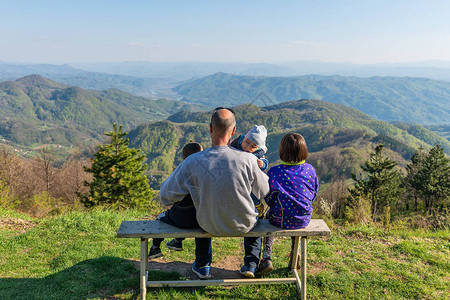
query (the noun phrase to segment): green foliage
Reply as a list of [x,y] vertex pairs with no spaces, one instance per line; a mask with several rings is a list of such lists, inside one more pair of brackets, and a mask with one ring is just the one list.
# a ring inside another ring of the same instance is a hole
[[428,129],[436,133],[444,138],[448,141],[450,141],[450,125],[448,122],[447,124],[437,125],[432,125],[424,126]]
[[415,153],[411,160],[411,164],[407,165],[407,171],[406,182],[408,187],[413,191],[412,194],[414,195],[417,209],[417,197],[423,198],[424,204],[424,208],[431,213],[435,208],[438,212],[449,206],[450,184],[450,158],[444,153],[442,148],[438,144],[427,153],[420,150]]
[[348,200],[348,205],[345,207],[344,212],[345,217],[349,222],[357,224],[368,224],[372,222],[371,215],[372,217],[371,210],[371,201],[360,193],[351,192],[351,195]]
[[380,144],[375,148],[375,152],[370,153],[370,159],[365,162],[361,167],[366,174],[364,178],[357,179],[356,175],[353,174],[352,177],[355,182],[355,187],[349,191],[354,198],[363,197],[367,197],[371,202],[371,207],[372,215],[374,222],[377,218],[377,214],[381,207],[390,206],[397,198],[399,194],[400,178],[398,171],[393,168],[398,164],[386,156],[382,155],[382,151],[385,145]]
[[391,219],[391,207],[388,205],[386,205],[383,209],[382,223],[385,228],[389,228]]
[[111,137],[111,143],[99,146],[91,167],[85,170],[93,174],[93,179],[91,183],[85,182],[90,188],[88,195],[83,195],[82,200],[86,207],[90,207],[98,205],[107,205],[113,208],[124,208],[128,207],[137,208],[144,208],[150,205],[150,202],[153,197],[153,193],[149,186],[148,181],[144,173],[147,167],[144,163],[145,155],[141,153],[141,149],[128,148],[129,140],[122,138],[129,133],[122,131],[122,125],[118,129],[115,123],[111,132],[105,133],[105,135]]

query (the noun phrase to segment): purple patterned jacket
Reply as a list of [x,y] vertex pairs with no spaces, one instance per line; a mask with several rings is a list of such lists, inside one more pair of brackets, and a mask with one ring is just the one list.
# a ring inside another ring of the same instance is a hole
[[310,221],[313,209],[312,204],[316,197],[319,186],[318,179],[314,168],[310,164],[303,162],[296,164],[289,164],[284,162],[280,165],[275,166],[269,169],[268,174],[269,178],[270,192],[265,198],[266,202],[270,207],[269,214],[269,222],[273,225],[281,228],[292,229],[297,229],[306,227]]

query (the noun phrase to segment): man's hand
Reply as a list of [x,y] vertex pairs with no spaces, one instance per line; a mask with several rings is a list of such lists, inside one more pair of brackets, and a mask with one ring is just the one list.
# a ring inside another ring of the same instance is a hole
[[264,164],[262,160],[258,159],[257,160],[258,165],[261,169],[264,165]]

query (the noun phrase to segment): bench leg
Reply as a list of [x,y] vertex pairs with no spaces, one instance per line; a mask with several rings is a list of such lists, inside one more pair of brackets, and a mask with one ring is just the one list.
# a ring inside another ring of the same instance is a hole
[[301,278],[302,284],[301,282],[302,287],[301,292],[301,298],[302,300],[306,300],[306,279],[307,269],[306,271],[307,263],[307,238],[305,237],[301,237]]
[[294,246],[291,255],[292,255],[291,260],[291,270],[297,269],[298,261],[299,246],[300,242],[300,237],[298,236],[296,236],[294,242]]
[[141,246],[140,251],[141,249],[140,266],[140,290],[141,300],[145,300],[146,298],[147,277],[148,267],[148,239],[146,238],[141,238]]
[[[303,237],[296,236],[295,238],[293,251],[292,252],[292,264],[291,269],[296,279],[297,284],[302,300],[306,300],[306,273],[307,257],[307,253],[306,249],[307,243],[306,244],[307,238]],[[297,265],[299,249],[300,251],[300,259],[301,277],[301,281],[298,275]]]

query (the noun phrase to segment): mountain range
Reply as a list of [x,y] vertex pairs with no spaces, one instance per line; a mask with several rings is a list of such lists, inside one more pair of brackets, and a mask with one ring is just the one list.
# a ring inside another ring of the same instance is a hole
[[272,77],[277,76],[324,75],[323,76],[337,75],[346,76],[369,77],[377,76],[388,77],[414,77],[427,78],[437,80],[450,81],[450,62],[446,61],[429,61],[410,63],[402,63],[390,64],[386,63],[370,64],[355,64],[347,62],[327,62],[316,60],[310,61],[293,61],[266,63],[212,62],[150,62],[140,61],[132,62],[71,64],[74,67],[88,71],[131,76],[147,78],[169,78],[175,81],[185,80],[207,76],[215,73],[222,72],[231,73],[237,75],[266,76]]
[[[83,148],[95,146],[104,138],[103,132],[110,131],[114,122],[123,125],[125,130],[129,131],[130,146],[141,149],[146,154],[149,167],[148,173],[154,188],[172,171],[174,166],[181,162],[181,149],[187,142],[196,141],[208,148],[210,142],[208,127],[211,111],[207,109],[215,104],[212,97],[202,105],[161,99],[157,101],[135,96],[116,89],[94,91],[55,82],[39,75],[31,75],[19,79],[0,83],[0,139],[13,145],[33,147],[45,144],[59,144],[68,151],[67,147],[76,146]],[[267,126],[268,132],[267,142],[269,150],[267,156],[272,164],[278,161],[277,149],[280,139],[287,132],[294,131],[303,134],[307,140],[310,153],[310,160],[316,167],[324,183],[340,176],[348,178],[350,174],[358,171],[360,166],[377,144],[385,144],[388,154],[404,166],[415,150],[421,147],[427,149],[436,144],[442,145],[446,152],[450,154],[450,142],[421,125],[402,122],[389,123],[379,120],[349,106],[318,100],[303,99],[280,102],[270,105],[240,104],[235,106],[238,134],[243,134],[255,124]],[[241,82],[241,89],[234,88],[237,94],[243,94],[253,85],[260,88],[275,86],[285,88],[284,77],[272,83],[271,78],[257,77],[244,78],[240,81],[235,75],[221,73],[208,78],[217,83],[217,76],[232,85]],[[447,130],[445,124],[435,127],[443,131]],[[341,83],[338,87],[342,88],[347,83]],[[294,81],[299,78],[287,78]],[[198,91],[203,91],[199,85]]]
[[[179,96],[173,94],[167,86],[171,87],[172,79],[162,78],[143,78],[132,76],[102,73],[100,72],[92,72],[75,68],[69,65],[35,64],[18,64],[4,63],[0,62],[0,81],[13,81],[22,77],[38,74],[47,78],[67,85],[76,86],[86,89],[97,90],[104,90],[113,88],[121,90],[125,92],[140,96],[145,96],[153,99],[164,98],[175,99]],[[155,89],[158,89],[158,95],[155,94]]]
[[0,136],[9,141],[16,144],[29,146],[35,144],[61,144],[66,146],[79,144],[83,145],[103,138],[102,133],[111,129],[111,123],[118,123],[124,125],[124,129],[128,130],[144,122],[163,119],[180,110],[195,110],[203,107],[182,102],[162,99],[154,101],[147,98],[134,96],[116,89],[112,89],[101,91],[93,91],[85,90],[79,87],[61,84],[39,75],[30,75],[13,81],[5,81],[0,83]]
[[229,105],[233,106],[245,103],[252,103],[262,106],[272,105],[286,101],[298,99],[318,99],[333,103],[346,105],[362,111],[379,120],[417,123],[422,124],[442,124],[450,122],[450,82],[438,81],[421,78],[397,77],[374,77],[368,78],[333,76],[266,77],[262,76],[247,76],[224,73],[217,73],[212,75],[189,81],[177,86],[174,90],[183,97],[183,101],[213,106]]
[[[404,166],[415,150],[421,147],[428,149],[436,143],[442,144],[448,154],[450,150],[450,142],[419,125],[396,124],[399,126],[374,119],[358,110],[345,106],[317,100],[296,100],[265,107],[260,107],[250,104],[244,104],[232,108],[236,111],[237,125],[236,136],[243,134],[255,124],[264,125],[268,130],[267,142],[268,148],[267,156],[272,165],[279,160],[277,150],[282,136],[288,132],[297,132],[302,134],[307,141],[310,154],[309,161],[315,165],[322,180],[326,182],[339,177],[349,178],[350,174],[358,172],[360,166],[377,144],[384,144],[389,155]],[[149,167],[148,173],[152,180],[153,187],[157,189],[161,181],[173,170],[173,166],[181,163],[181,149],[187,143],[193,141],[199,142],[205,147],[209,147],[210,141],[208,127],[211,112],[190,112],[182,111],[170,116],[167,120],[142,124],[129,133],[130,146],[141,149],[146,154]]]

